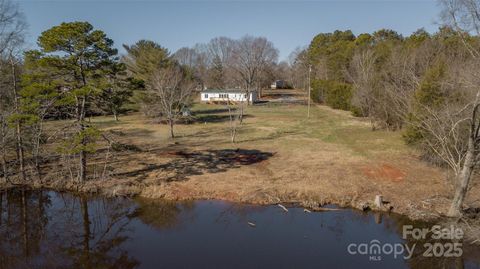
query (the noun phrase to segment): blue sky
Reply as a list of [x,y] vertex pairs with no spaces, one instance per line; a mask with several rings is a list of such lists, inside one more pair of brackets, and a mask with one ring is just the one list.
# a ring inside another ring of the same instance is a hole
[[35,47],[36,39],[41,32],[62,22],[73,21],[89,21],[94,27],[105,31],[115,42],[116,47],[121,48],[121,44],[131,44],[140,39],[151,39],[168,48],[173,52],[179,48],[205,42],[216,36],[223,36],[237,38],[247,34],[266,37],[273,42],[280,52],[280,60],[285,59],[296,47],[308,45],[312,38],[319,33],[350,29],[356,34],[364,32],[372,32],[381,28],[390,28],[406,35],[422,27],[431,32],[438,28],[438,20],[439,8],[435,0],[410,1],[364,1],[360,0],[350,1],[252,1],[206,1],[202,0],[190,1],[163,1],[103,0],[92,1],[78,0],[51,1],[35,0],[19,0],[20,6],[26,16],[29,26],[28,42],[31,47]]

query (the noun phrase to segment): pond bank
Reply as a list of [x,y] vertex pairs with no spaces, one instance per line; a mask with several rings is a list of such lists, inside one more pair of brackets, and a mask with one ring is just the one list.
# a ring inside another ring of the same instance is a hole
[[25,187],[33,190],[40,190],[45,189],[53,191],[64,192],[80,195],[101,195],[107,197],[129,197],[133,198],[138,197],[152,199],[160,199],[174,201],[207,200],[219,200],[228,202],[253,204],[260,205],[293,204],[300,206],[313,211],[323,211],[326,205],[335,205],[341,207],[346,207],[364,211],[376,211],[403,215],[413,220],[432,221],[437,220],[443,216],[419,210],[415,212],[411,211],[403,212],[398,212],[388,200],[383,207],[375,207],[373,199],[370,201],[354,201],[348,199],[351,197],[337,197],[319,198],[319,195],[308,197],[289,196],[288,194],[281,195],[280,193],[273,194],[270,189],[270,193],[259,191],[253,194],[242,197],[232,192],[221,193],[212,188],[210,193],[205,192],[199,193],[176,184],[164,184],[156,186],[150,186],[143,188],[129,184],[114,184],[108,181],[103,183],[93,182],[88,182],[83,184],[75,183],[41,183],[35,182],[32,184],[10,184],[0,183],[0,191],[6,191],[12,189]]

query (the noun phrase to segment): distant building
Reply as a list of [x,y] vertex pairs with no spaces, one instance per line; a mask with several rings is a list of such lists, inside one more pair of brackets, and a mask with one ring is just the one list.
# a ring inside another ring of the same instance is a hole
[[271,89],[283,89],[288,87],[286,86],[288,86],[286,81],[282,80],[278,80],[274,81],[271,85]]
[[248,94],[242,89],[207,89],[201,92],[200,91],[201,97],[200,101],[209,103],[222,102],[246,102],[247,100],[252,103],[256,102],[258,98],[257,91],[253,90]]

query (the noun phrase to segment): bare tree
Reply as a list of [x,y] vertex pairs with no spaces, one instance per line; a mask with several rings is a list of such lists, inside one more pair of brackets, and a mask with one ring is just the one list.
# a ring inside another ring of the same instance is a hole
[[235,75],[230,65],[232,61],[232,59],[235,41],[229,38],[225,37],[217,37],[210,40],[206,47],[206,54],[208,58],[209,73],[207,82],[209,87],[218,88],[223,89],[229,87],[233,87],[235,83]]
[[[4,87],[12,93],[3,92],[12,98],[1,97],[6,99],[2,101],[2,115],[1,119],[2,131],[6,136],[2,138],[2,143],[6,146],[8,134],[8,130],[6,122],[13,114],[19,112],[18,91],[18,83],[19,79],[18,72],[18,59],[17,55],[21,52],[21,48],[24,38],[24,32],[26,28],[26,24],[23,15],[16,4],[8,0],[0,0],[0,57],[2,62],[0,65],[0,75],[5,76],[3,80],[7,82]],[[19,162],[22,177],[25,181],[24,148],[22,138],[22,126],[18,120],[15,124],[15,134],[17,158]],[[8,170],[6,166],[6,147],[3,150],[3,158],[4,176],[7,177]]]
[[0,0],[0,55],[1,55],[22,43],[23,43],[25,28],[26,30],[26,25],[23,14],[20,10],[17,4],[9,0]]
[[197,83],[200,89],[203,89],[208,80],[208,68],[210,60],[208,56],[208,49],[206,45],[202,44],[197,44],[191,48],[185,47],[179,49],[172,55],[175,60],[182,66],[187,68]]
[[356,52],[351,61],[349,72],[349,77],[353,83],[355,91],[352,100],[352,104],[360,109],[363,115],[372,118],[372,110],[375,100],[373,92],[375,88],[375,76],[376,72],[375,68],[376,56],[373,50],[369,49],[365,49]]
[[10,149],[11,150],[14,138],[14,134],[11,129],[8,125],[8,120],[14,112],[13,107],[13,95],[11,90],[9,86],[11,83],[8,74],[9,69],[4,67],[9,65],[5,60],[0,58],[0,122],[0,136],[1,138],[0,145],[2,157],[2,174],[5,181],[9,180],[9,172],[8,161],[7,157]]
[[453,174],[454,197],[448,213],[449,216],[461,216],[462,206],[468,189],[471,176],[478,161],[480,141],[479,133],[480,119],[478,115],[478,108],[480,104],[480,93],[476,88],[476,83],[473,78],[478,75],[471,73],[478,69],[478,64],[474,61],[467,63],[461,60],[450,59],[450,69],[446,76],[437,82],[436,92],[441,94],[448,101],[432,104],[427,104],[418,99],[418,90],[421,84],[420,80],[422,76],[415,72],[415,65],[403,59],[404,65],[398,64],[396,70],[403,70],[395,73],[396,79],[392,79],[389,83],[384,83],[386,95],[390,101],[389,107],[392,114],[401,119],[403,123],[417,131],[422,136],[419,147],[424,147],[426,151],[432,154],[436,160],[450,168]]
[[303,88],[306,92],[307,88],[306,82],[309,66],[306,49],[298,47],[289,55],[288,60],[289,65],[290,69],[290,76],[288,80],[292,83],[292,87],[298,89]]
[[[19,88],[18,84],[19,82],[19,78],[18,71],[19,65],[15,56],[11,52],[8,59],[9,65],[11,69],[11,87],[13,95],[13,101],[14,113],[20,114],[20,103]],[[26,181],[25,164],[25,159],[23,139],[23,128],[21,120],[15,120],[16,150],[17,148],[17,158],[19,162],[19,167],[22,180]]]
[[173,57],[177,60],[180,65],[186,66],[190,68],[194,68],[196,66],[197,56],[198,58],[197,51],[194,49],[186,47],[183,47],[179,49],[173,54]]
[[420,104],[416,101],[415,105],[420,106],[425,114],[419,115],[414,115],[414,119],[409,121],[414,127],[419,129],[425,136],[424,142],[438,158],[444,162],[453,172],[454,176],[454,197],[448,213],[449,216],[460,216],[462,211],[463,202],[466,196],[470,180],[479,157],[480,141],[479,131],[480,125],[479,111],[480,101],[480,92],[476,92],[476,97],[472,91],[467,92],[468,88],[464,88],[462,102],[450,102],[446,103],[440,107],[434,108]]
[[[353,100],[357,106],[367,106],[369,102],[371,104],[368,108],[363,108],[364,112],[367,109],[370,116],[374,122],[372,122],[376,127],[385,128],[389,130],[399,130],[409,119],[409,114],[413,111],[415,91],[419,88],[422,78],[428,69],[435,60],[438,50],[434,45],[428,42],[424,42],[421,47],[411,50],[407,50],[401,46],[395,47],[384,64],[376,67],[375,77],[373,77],[367,72],[363,74],[365,80],[362,84],[355,76],[355,70],[350,78],[359,92],[355,92]],[[370,57],[377,58],[374,52],[370,55],[366,54],[362,56],[364,62],[363,65],[372,65]],[[355,55],[351,65],[359,65],[360,59]],[[369,88],[359,89],[361,83],[364,87],[370,84],[375,88]],[[363,102],[358,99],[363,98]]]
[[240,106],[231,106],[232,103],[228,100],[226,105],[229,113],[229,123],[230,135],[231,143],[235,143],[236,141],[237,131],[238,127],[241,123],[241,113]]
[[[464,116],[459,118],[455,117],[456,120],[451,121],[452,131],[451,131],[453,138],[457,137],[455,130],[464,123],[468,125],[466,137],[459,137],[459,139],[463,139],[461,148],[454,147],[456,155],[458,155],[457,162],[450,165],[455,167],[456,185],[454,197],[449,212],[449,216],[457,216],[461,215],[463,202],[467,194],[471,177],[480,157],[480,119],[478,115],[480,103],[480,83],[477,63],[480,57],[480,51],[475,43],[469,41],[468,34],[473,32],[478,36],[480,33],[480,2],[477,0],[440,0],[443,7],[443,18],[445,22],[456,29],[463,43],[473,58],[473,65],[466,70],[470,75],[465,77],[465,82],[472,93],[466,104],[453,114]],[[450,157],[450,160],[455,159]]]
[[174,125],[176,121],[181,114],[183,110],[189,106],[190,99],[194,90],[194,84],[185,75],[183,70],[178,66],[174,65],[156,70],[146,84],[149,95],[152,99],[152,109],[158,110],[156,114],[161,117],[165,117],[170,128],[170,134],[171,138],[175,138],[174,131]]
[[262,37],[245,36],[237,41],[232,52],[231,65],[234,70],[238,73],[247,95],[250,96],[251,91],[255,85],[259,78],[260,73],[269,65],[272,65],[276,63],[278,58],[278,50],[273,45],[273,43]]
[[[243,88],[247,97],[251,95],[252,89],[264,87],[269,84],[276,71],[275,67],[278,55],[278,51],[274,48],[272,43],[265,38],[246,36],[239,40],[235,40],[225,37],[220,37],[214,38],[204,45],[198,44],[192,48],[183,48],[177,51],[173,56],[180,64],[189,68],[194,71],[196,77],[202,82],[202,86],[205,86],[222,89],[231,88]],[[234,102],[230,100],[227,103],[230,120],[231,141],[235,142],[237,128],[242,124],[245,107],[245,102]],[[288,64],[283,66],[288,69]],[[286,76],[288,70],[284,71]],[[250,98],[246,99],[250,102]]]

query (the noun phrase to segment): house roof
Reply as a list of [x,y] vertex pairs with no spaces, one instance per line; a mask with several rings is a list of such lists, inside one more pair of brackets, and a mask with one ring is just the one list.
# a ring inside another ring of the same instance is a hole
[[[243,89],[207,89],[200,92],[204,93],[245,93],[245,90]],[[254,91],[256,90],[251,90],[251,92]]]

